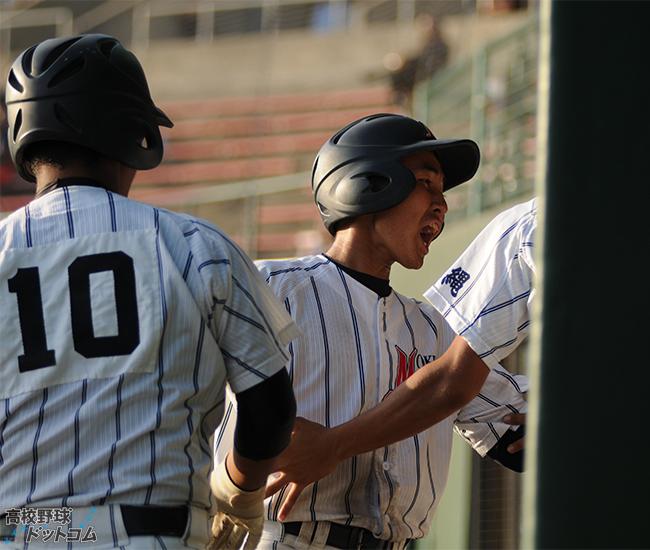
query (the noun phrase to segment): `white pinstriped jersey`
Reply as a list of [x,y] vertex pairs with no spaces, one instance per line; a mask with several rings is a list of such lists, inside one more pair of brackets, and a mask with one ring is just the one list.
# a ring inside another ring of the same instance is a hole
[[533,286],[535,269],[533,251],[537,218],[536,198],[518,205],[503,212],[487,225],[452,266],[424,295],[445,318],[456,332],[465,338],[474,351],[492,368],[511,353],[525,338],[529,331],[530,309],[534,294]]
[[208,479],[212,463],[212,436],[223,415],[226,379],[237,393],[260,382],[287,365],[286,345],[297,330],[250,260],[219,229],[199,219],[155,208],[92,186],[70,186],[51,191],[0,222],[0,380],[0,510],[27,505],[74,506],[109,503],[172,505],[189,504],[208,510],[212,505]]
[[[386,395],[416,370],[442,354],[455,335],[438,313],[428,305],[394,292],[383,298],[347,274],[325,256],[319,255],[295,259],[257,263],[274,292],[285,304],[303,334],[288,347],[291,359],[288,367],[297,401],[298,415],[331,427],[341,424],[378,404]],[[447,479],[454,425],[483,456],[509,427],[498,422],[507,412],[525,410],[523,381],[501,369],[491,373],[479,397],[458,413],[414,437],[342,462],[333,473],[305,490],[286,521],[330,521],[367,528],[380,538],[395,542],[425,536]],[[218,461],[228,449],[234,422],[234,405],[230,395],[228,408],[216,440]],[[275,521],[283,495],[282,491],[266,501],[266,518]]]

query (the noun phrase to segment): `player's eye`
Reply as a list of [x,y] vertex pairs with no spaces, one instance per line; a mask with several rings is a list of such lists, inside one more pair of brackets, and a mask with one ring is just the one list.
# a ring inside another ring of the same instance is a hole
[[433,182],[432,179],[428,178],[418,178],[417,180],[418,182],[423,184],[429,192],[434,192],[436,191],[436,187]]

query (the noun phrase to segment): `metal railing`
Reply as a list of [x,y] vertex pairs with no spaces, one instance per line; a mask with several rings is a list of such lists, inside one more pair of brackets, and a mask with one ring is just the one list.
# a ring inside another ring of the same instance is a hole
[[481,166],[473,181],[449,192],[450,217],[472,215],[531,191],[534,187],[537,80],[537,18],[532,18],[519,29],[486,45],[466,60],[445,68],[417,87],[414,96],[414,116],[427,121],[437,137],[471,137],[479,144],[481,151]]
[[56,36],[64,36],[73,33],[74,26],[73,22],[74,18],[72,11],[65,7],[46,7],[20,10],[11,10],[4,8],[0,8],[0,51],[3,57],[9,55],[12,50],[12,30],[16,30],[39,27],[53,28]]
[[[12,39],[11,29],[23,28],[54,27],[55,36],[95,31],[119,16],[130,14],[130,30],[125,38],[138,47],[146,47],[158,27],[163,27],[165,19],[176,18],[184,20],[185,31],[180,37],[194,39],[198,42],[209,42],[219,35],[218,21],[220,17],[231,18],[226,22],[233,27],[229,32],[247,32],[246,25],[240,29],[232,14],[240,14],[239,21],[244,18],[254,19],[253,26],[248,32],[265,32],[307,27],[320,24],[324,28],[356,28],[367,24],[379,16],[379,21],[390,20],[400,23],[412,23],[420,9],[416,0],[122,0],[104,2],[77,15],[69,7],[56,7],[56,2],[52,2],[50,7],[45,7],[45,2],[22,3],[22,9],[0,9],[0,50],[8,54],[16,49]],[[316,10],[321,14],[319,19],[312,19]]]

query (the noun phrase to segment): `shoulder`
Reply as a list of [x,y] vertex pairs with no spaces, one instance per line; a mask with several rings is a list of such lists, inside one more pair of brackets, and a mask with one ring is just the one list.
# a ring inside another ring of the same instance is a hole
[[276,291],[280,291],[285,294],[289,293],[304,282],[309,280],[310,276],[321,278],[331,271],[332,263],[327,257],[320,255],[313,255],[303,257],[273,260],[259,260],[254,263],[261,273],[266,282]]
[[158,209],[159,225],[162,239],[171,256],[184,266],[191,265],[191,269],[199,272],[200,276],[210,285],[216,284],[232,278],[241,282],[257,280],[262,284],[258,271],[247,253],[221,228],[207,220],[186,214],[172,212],[162,209]]
[[[521,252],[523,248],[532,249],[534,240],[537,221],[537,202],[535,198],[527,202],[518,204],[507,209],[496,215],[480,232],[455,263],[454,268],[460,268],[460,264],[469,266],[473,269],[484,266],[486,261],[501,263],[507,262]],[[449,272],[446,276],[456,277],[455,272]],[[457,269],[458,273],[466,271]]]
[[500,229],[503,233],[499,240],[504,242],[510,254],[514,257],[519,257],[530,269],[534,271],[535,267],[533,250],[535,245],[537,222],[537,199],[533,199],[527,202],[519,204],[502,213],[501,218]]
[[0,250],[4,250],[12,248],[25,239],[20,236],[24,233],[25,217],[25,209],[24,207],[17,210],[0,220]]
[[204,219],[192,216],[188,214],[172,212],[160,208],[159,213],[161,230],[167,232],[172,231],[181,235],[195,255],[201,256],[233,258],[250,262],[249,258],[230,236],[218,226]]
[[518,232],[533,232],[537,224],[537,199],[535,198],[527,202],[518,204],[500,213],[490,222],[486,228],[491,234],[504,235],[514,230]]
[[268,260],[263,259],[255,261],[256,266],[268,282],[275,280],[303,279],[306,274],[320,271],[321,267],[331,263],[329,259],[321,255],[314,255],[310,256],[293,258]]
[[172,211],[162,208],[152,207],[162,226],[168,226],[177,228],[184,233],[200,233],[203,227],[203,233],[208,234],[212,232],[216,233],[217,228],[207,221],[187,214]]
[[435,323],[444,322],[444,319],[440,313],[430,304],[402,294],[394,290],[393,291],[392,295],[407,316],[416,316]]
[[519,219],[536,216],[537,210],[537,205],[538,201],[537,198],[532,198],[531,200],[521,203],[516,204],[505,210],[496,216],[495,219],[503,218],[516,220]]
[[0,231],[3,231],[12,226],[21,223],[25,219],[26,213],[26,207],[24,206],[10,213],[3,218],[0,218]]

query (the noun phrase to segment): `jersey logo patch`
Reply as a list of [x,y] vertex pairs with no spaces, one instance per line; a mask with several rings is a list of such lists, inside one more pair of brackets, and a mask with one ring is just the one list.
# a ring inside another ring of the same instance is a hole
[[417,348],[415,348],[408,354],[398,346],[394,345],[397,353],[397,371],[394,386],[396,388],[414,373],[416,369],[421,367],[435,359],[435,355],[425,355],[419,354]]
[[446,284],[450,286],[450,292],[453,297],[457,297],[458,293],[465,283],[470,279],[470,275],[460,267],[458,267],[451,270],[448,274],[444,276],[441,282],[443,285]]

